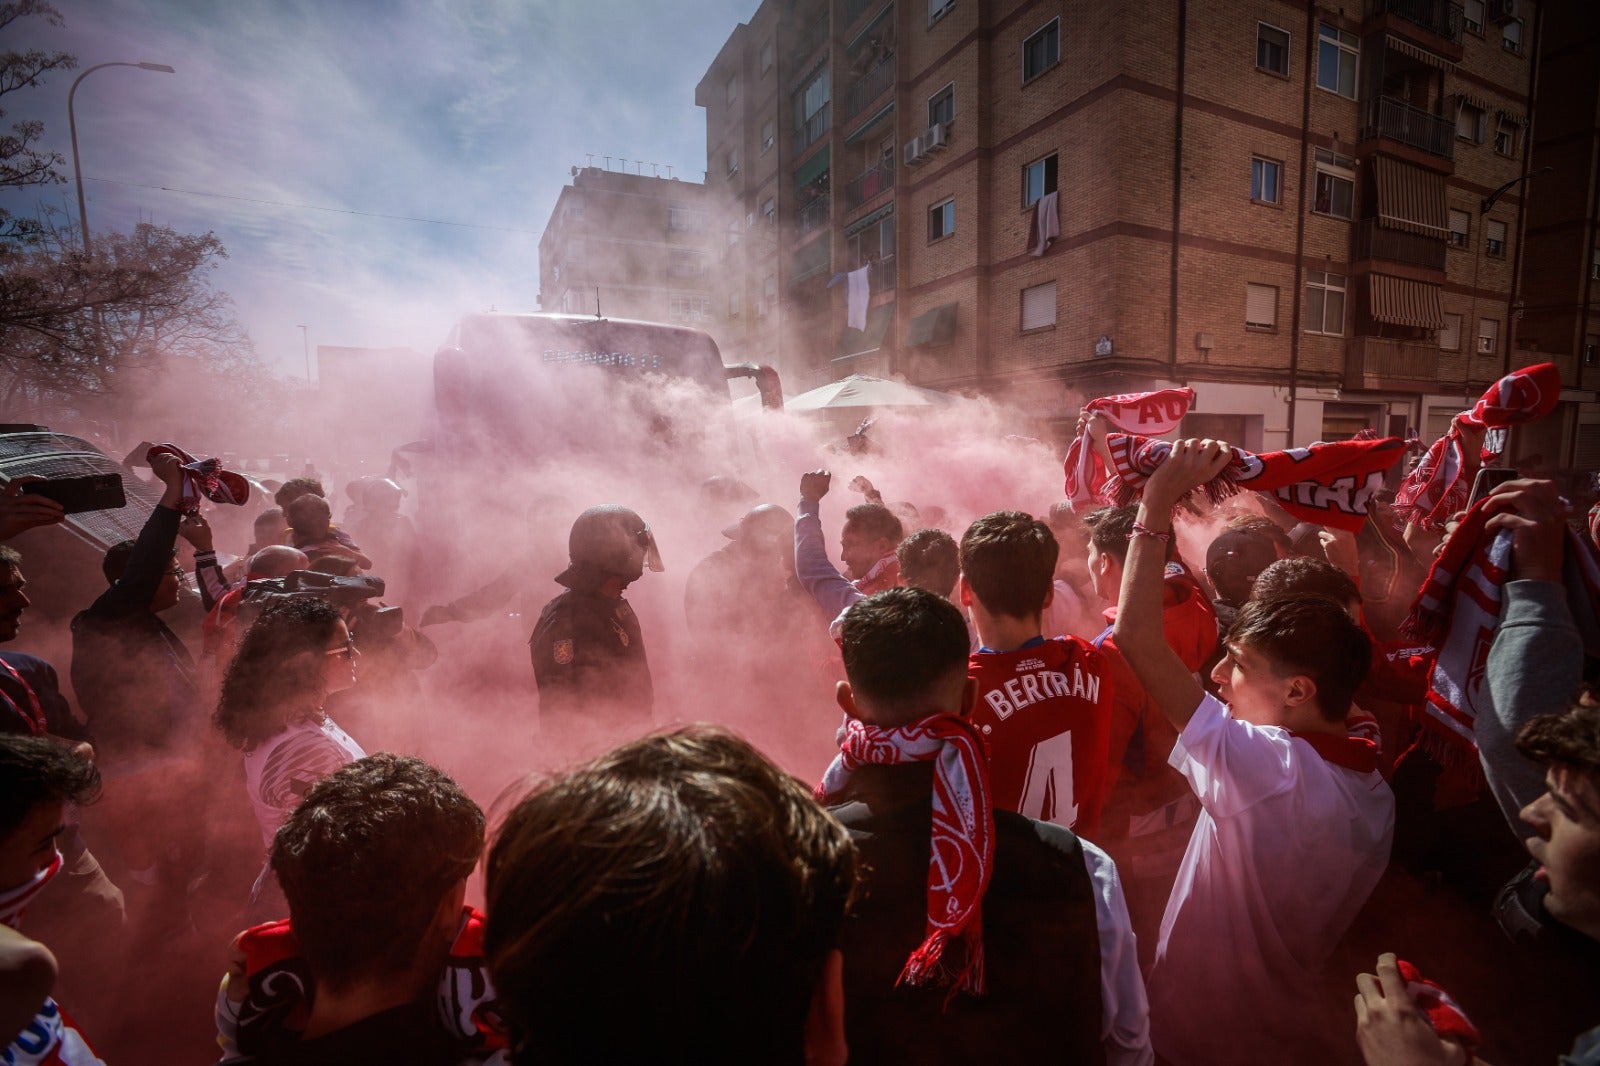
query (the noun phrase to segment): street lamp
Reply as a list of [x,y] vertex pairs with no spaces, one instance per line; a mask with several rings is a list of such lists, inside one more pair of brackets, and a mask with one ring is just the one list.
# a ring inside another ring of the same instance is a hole
[[1513,179],[1501,185],[1480,202],[1480,215],[1487,214],[1503,194],[1514,186],[1533,177],[1554,172],[1555,166],[1547,165]]
[[308,327],[302,324],[297,327],[301,329],[303,337],[303,343],[306,367],[306,374],[308,387],[312,385],[311,364],[309,354]]
[[100,69],[117,66],[135,67],[144,70],[166,73],[175,73],[174,68],[168,65],[145,62],[106,62],[86,69],[74,81],[69,91],[69,125],[83,248],[86,258],[93,253],[87,217],[75,124],[74,99],[79,84],[89,75]]

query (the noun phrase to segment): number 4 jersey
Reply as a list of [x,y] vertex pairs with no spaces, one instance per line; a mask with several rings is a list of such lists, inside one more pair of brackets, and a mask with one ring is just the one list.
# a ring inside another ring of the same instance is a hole
[[1079,834],[1094,837],[1109,784],[1107,767],[1113,682],[1103,654],[1088,643],[1070,635],[1047,640],[1039,638],[1012,652],[977,651],[970,659],[969,676],[978,682],[978,698],[970,716],[989,742],[993,806],[1067,827]]

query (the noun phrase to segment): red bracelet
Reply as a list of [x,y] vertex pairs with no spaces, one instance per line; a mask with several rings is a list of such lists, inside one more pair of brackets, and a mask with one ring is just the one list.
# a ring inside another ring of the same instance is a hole
[[1170,542],[1171,538],[1171,532],[1158,532],[1151,530],[1136,521],[1132,526],[1130,536],[1142,536],[1151,538],[1164,543]]

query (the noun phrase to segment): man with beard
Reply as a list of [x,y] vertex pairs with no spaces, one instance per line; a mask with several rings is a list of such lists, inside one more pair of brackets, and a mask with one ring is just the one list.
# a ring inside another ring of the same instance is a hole
[[652,715],[653,685],[638,618],[622,595],[627,586],[640,578],[646,566],[658,573],[664,569],[650,528],[637,513],[619,505],[603,505],[585,510],[575,521],[569,537],[569,566],[554,579],[568,589],[545,605],[530,639],[532,663],[540,694],[541,721],[547,726],[566,731],[582,722],[648,727]]

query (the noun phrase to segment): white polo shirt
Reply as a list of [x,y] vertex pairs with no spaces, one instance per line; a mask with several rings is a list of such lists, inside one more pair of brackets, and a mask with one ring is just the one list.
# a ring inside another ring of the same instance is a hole
[[1375,767],[1376,747],[1364,739],[1296,735],[1281,727],[1253,725],[1233,718],[1224,704],[1207,694],[1179,737],[1168,762],[1186,778],[1203,805],[1168,902],[1149,984],[1152,1040],[1159,1055],[1175,1063],[1294,1062],[1318,988],[1317,973],[1375,887],[1389,860],[1394,818],[1394,797]]

